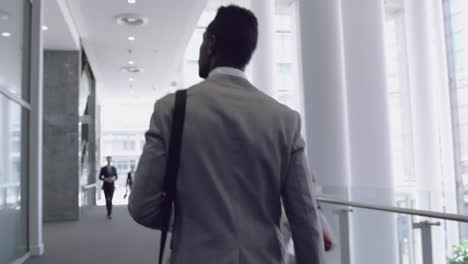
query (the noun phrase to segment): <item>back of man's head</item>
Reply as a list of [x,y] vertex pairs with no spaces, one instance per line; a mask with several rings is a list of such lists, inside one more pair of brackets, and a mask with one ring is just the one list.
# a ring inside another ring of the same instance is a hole
[[237,67],[245,67],[249,62],[257,45],[258,33],[258,23],[254,14],[250,11],[244,8],[233,5],[228,6],[219,7],[216,17],[210,24],[207,29],[207,33],[215,37],[216,39],[216,44],[215,51],[217,56]]

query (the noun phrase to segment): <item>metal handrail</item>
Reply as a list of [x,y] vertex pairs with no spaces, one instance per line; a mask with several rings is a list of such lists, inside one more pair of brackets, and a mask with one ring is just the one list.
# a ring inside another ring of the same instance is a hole
[[317,200],[320,203],[332,204],[337,205],[366,209],[378,211],[382,211],[394,213],[426,217],[439,219],[446,220],[468,223],[468,216],[460,215],[456,214],[435,212],[426,210],[421,210],[402,208],[391,206],[382,206],[370,204],[356,202],[342,201],[325,197],[318,197]]
[[0,189],[5,189],[14,187],[16,188],[20,187],[20,184],[19,183],[15,183],[13,184],[0,184]]
[[96,188],[96,183],[92,184],[91,184],[83,186],[82,187],[83,190],[88,190],[89,189]]

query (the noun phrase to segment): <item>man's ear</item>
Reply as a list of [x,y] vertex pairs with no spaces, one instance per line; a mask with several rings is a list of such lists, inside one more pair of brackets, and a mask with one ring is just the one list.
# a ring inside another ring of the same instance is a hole
[[207,50],[209,55],[211,55],[215,53],[216,51],[216,37],[214,35],[210,35],[208,38],[207,45]]

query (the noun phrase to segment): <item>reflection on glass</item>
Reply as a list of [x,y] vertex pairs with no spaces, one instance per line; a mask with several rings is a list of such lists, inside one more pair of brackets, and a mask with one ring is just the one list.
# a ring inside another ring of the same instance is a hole
[[30,24],[29,20],[30,16],[30,2],[26,0],[20,1],[0,1],[0,12],[2,15],[2,19],[0,19],[0,31],[5,34],[0,35],[0,57],[2,61],[7,63],[0,63],[0,89],[17,96],[29,102],[29,70],[25,70],[29,65],[29,61],[30,43],[29,39],[30,31]]
[[28,113],[17,104],[9,100],[5,96],[0,96],[0,192],[0,263],[8,263],[26,253],[27,249],[27,197],[25,192],[27,189],[26,177],[27,173],[27,142],[23,139],[27,139],[28,127]]

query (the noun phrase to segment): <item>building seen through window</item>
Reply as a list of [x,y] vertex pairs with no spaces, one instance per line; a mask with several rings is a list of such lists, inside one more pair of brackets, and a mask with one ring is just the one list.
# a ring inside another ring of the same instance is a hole
[[[459,197],[462,197],[459,203],[463,203],[464,214],[468,215],[468,2],[460,0],[444,0],[446,32],[450,87],[452,107],[452,117],[454,140],[455,163],[456,169]],[[468,239],[468,229],[466,225],[462,227],[464,239]]]

